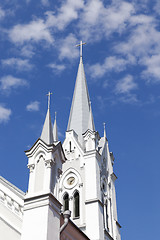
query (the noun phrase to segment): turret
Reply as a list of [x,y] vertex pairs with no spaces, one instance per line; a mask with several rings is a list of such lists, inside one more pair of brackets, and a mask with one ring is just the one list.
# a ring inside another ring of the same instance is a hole
[[60,176],[62,172],[62,164],[65,160],[65,158],[62,147],[60,142],[54,140],[53,132],[50,113],[50,97],[51,93],[49,91],[48,98],[48,108],[45,120],[40,138],[38,139],[30,149],[25,152],[28,159],[28,168],[30,169],[29,180],[28,192],[25,197],[24,206],[24,213],[22,233],[22,240],[33,240],[37,239],[42,240],[59,240],[60,238],[59,234],[60,230],[60,215],[61,203],[57,200],[58,196],[58,185]]

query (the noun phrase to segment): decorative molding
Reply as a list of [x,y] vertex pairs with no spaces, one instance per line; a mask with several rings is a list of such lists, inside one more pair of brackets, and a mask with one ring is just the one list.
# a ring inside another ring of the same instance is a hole
[[11,211],[17,215],[21,217],[22,217],[23,211],[23,206],[22,206],[13,199],[8,195],[1,190],[0,191],[0,202]]
[[54,160],[50,159],[49,160],[45,160],[45,164],[46,168],[51,168],[52,166],[55,162]]

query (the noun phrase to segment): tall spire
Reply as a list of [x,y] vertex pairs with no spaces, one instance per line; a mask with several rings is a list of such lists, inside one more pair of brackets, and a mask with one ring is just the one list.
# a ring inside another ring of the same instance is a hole
[[52,144],[53,142],[53,132],[51,119],[50,112],[50,97],[52,93],[50,92],[47,94],[48,98],[48,108],[45,120],[42,131],[41,136],[40,138],[47,144]]
[[[67,130],[74,130],[78,135],[79,142],[82,144],[83,142],[82,134],[88,129],[88,125],[90,113],[90,103],[88,90],[86,80],[83,63],[82,58],[82,49],[80,52],[80,61],[77,75],[75,87],[73,97],[72,102],[69,119]],[[82,47],[83,43],[81,42],[79,46]]]
[[58,140],[58,135],[57,124],[56,117],[57,113],[55,111],[55,119],[53,127],[53,136],[54,142],[57,142]]

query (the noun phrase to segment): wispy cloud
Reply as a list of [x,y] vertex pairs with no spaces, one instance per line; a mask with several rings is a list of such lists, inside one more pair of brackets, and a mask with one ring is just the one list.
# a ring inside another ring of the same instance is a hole
[[5,12],[0,6],[0,20],[4,18],[5,16]]
[[146,80],[151,82],[160,81],[160,73],[159,69],[160,65],[159,63],[160,59],[160,55],[158,54],[160,50],[160,31],[158,30],[156,21],[154,17],[143,15],[142,14],[133,17],[130,19],[130,23],[133,28],[127,40],[116,45],[115,50],[118,54],[121,54],[121,56],[125,57],[127,56],[128,58],[132,56],[135,60],[134,64],[147,68],[140,74],[147,79]]
[[99,0],[91,0],[86,3],[86,4],[79,23],[80,32],[84,39],[88,40],[92,39],[92,41],[96,41],[104,37],[104,36],[107,38],[114,32],[122,33],[125,30],[129,20],[131,16],[134,12],[134,8],[132,4],[124,1],[113,1],[111,2],[113,3],[104,5],[103,1]]
[[115,88],[115,92],[118,94],[127,94],[131,92],[133,90],[137,89],[138,86],[137,85],[134,81],[133,77],[131,75],[127,75],[127,76],[118,81]]
[[44,40],[49,43],[53,43],[54,40],[47,26],[46,25],[44,20],[40,19],[36,19],[27,24],[20,24],[16,25],[11,29],[9,31],[9,36],[11,41],[17,44],[22,44],[28,41],[34,42],[38,42]]
[[70,23],[74,20],[78,19],[78,11],[82,9],[84,6],[84,1],[82,0],[66,0],[68,1],[63,1],[62,5],[60,7],[57,11],[57,14],[54,14],[56,13],[50,11],[45,14],[49,17],[47,17],[46,25],[50,27],[54,27],[55,29],[62,30]]
[[157,14],[160,15],[160,1],[158,0],[155,1],[154,9]]
[[117,57],[115,56],[110,56],[105,59],[104,63],[100,64],[101,63],[92,64],[94,65],[89,66],[89,72],[91,75],[91,77],[95,78],[99,78],[104,76],[106,72],[112,72],[110,71],[120,72],[124,70],[125,70],[126,66],[128,62],[126,59]]
[[160,80],[160,54],[156,54],[158,55],[153,55],[150,57],[145,57],[140,60],[140,63],[145,66],[146,66],[146,70],[142,71],[142,77],[148,82],[159,82]]
[[65,58],[69,59],[73,59],[78,57],[79,52],[77,48],[75,47],[74,47],[77,43],[78,41],[74,34],[70,33],[67,37],[60,41],[59,48],[59,57],[61,60]]
[[16,88],[23,86],[27,86],[28,84],[26,80],[19,78],[14,77],[10,75],[6,75],[8,76],[5,76],[1,78],[0,79],[0,89],[4,91],[8,91],[8,93],[9,93],[11,89]]
[[31,58],[35,55],[34,47],[30,44],[26,44],[21,48],[20,53],[20,55],[24,57]]
[[[78,11],[82,8],[84,4],[82,0],[78,0],[76,1],[72,0],[68,0],[63,2],[61,6],[57,9],[56,13],[51,11],[46,12],[45,15],[45,19],[39,18],[35,19],[31,21],[27,24],[18,24],[16,25],[8,31],[9,37],[12,42],[16,44],[23,44],[27,42],[38,42],[44,40],[48,43],[53,44],[54,40],[53,33],[53,28],[56,32],[57,30],[62,31],[69,23],[78,18]],[[42,0],[41,2],[44,4],[49,4],[48,0]]]
[[31,112],[32,111],[39,111],[39,107],[40,103],[38,101],[34,101],[32,102],[26,106],[26,110]]
[[1,61],[3,66],[6,66],[14,68],[18,70],[18,71],[31,70],[33,66],[34,65],[30,64],[28,59],[12,58],[8,58],[10,59],[4,59]]
[[12,112],[11,109],[6,108],[2,105],[0,103],[0,123],[4,123],[9,121],[10,117]]
[[66,68],[64,64],[61,64],[51,63],[46,66],[50,67],[55,73],[59,73],[63,71],[64,69],[65,71],[65,67]]
[[48,6],[49,5],[49,1],[47,0],[41,0],[41,2],[44,6]]

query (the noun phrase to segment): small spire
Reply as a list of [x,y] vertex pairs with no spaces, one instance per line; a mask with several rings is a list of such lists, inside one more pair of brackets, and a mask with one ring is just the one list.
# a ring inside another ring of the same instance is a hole
[[82,58],[82,46],[86,44],[87,43],[83,43],[81,40],[80,43],[81,44],[76,45],[76,47],[80,47],[80,58]]
[[53,127],[53,136],[54,142],[57,142],[58,140],[58,136],[57,123],[56,118],[57,114],[55,111],[55,119]]
[[89,129],[93,131],[95,131],[95,129],[93,117],[91,105],[91,101],[89,101],[89,115],[88,128]]
[[52,93],[50,92],[47,94],[48,98],[48,108],[45,120],[42,131],[41,136],[40,138],[47,144],[52,144],[53,142],[53,132],[51,119],[50,112],[50,96]]
[[50,109],[50,97],[52,94],[53,93],[49,91],[47,95],[48,97],[48,109]]
[[107,139],[106,134],[106,123],[105,122],[103,123],[104,129],[104,139],[106,140]]

